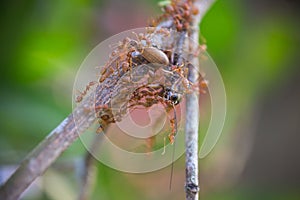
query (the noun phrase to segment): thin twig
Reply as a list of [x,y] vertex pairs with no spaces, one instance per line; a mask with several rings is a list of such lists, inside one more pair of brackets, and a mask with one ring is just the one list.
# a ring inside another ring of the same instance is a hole
[[78,200],[89,200],[93,191],[97,176],[97,170],[96,166],[97,160],[94,158],[93,153],[96,152],[101,144],[102,138],[100,135],[96,135],[94,139],[92,144],[89,150],[86,154],[80,166],[80,169],[78,170],[79,174],[80,191],[79,193]]
[[[186,181],[185,185],[186,193],[186,200],[197,200],[199,191],[200,190],[198,176],[198,143],[199,109],[199,102],[197,92],[195,92],[186,95],[186,125],[185,130],[186,136],[185,140],[186,146]],[[207,11],[214,2],[214,0],[199,0],[193,2],[195,7],[197,7],[199,11],[198,15],[193,16],[192,27],[191,25],[190,35],[191,39],[198,42],[199,36],[199,25],[203,17]],[[192,67],[189,70],[188,78],[191,82],[195,82],[198,78],[198,74],[197,70]],[[193,57],[190,61],[192,65],[196,66],[200,65],[199,64],[198,58]]]

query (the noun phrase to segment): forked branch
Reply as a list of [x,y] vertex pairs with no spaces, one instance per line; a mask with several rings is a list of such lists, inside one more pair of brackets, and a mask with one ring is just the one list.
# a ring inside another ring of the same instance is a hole
[[[45,172],[51,165],[81,134],[95,122],[96,118],[92,109],[95,102],[92,101],[95,99],[89,96],[63,121],[21,162],[19,167],[0,189],[0,199],[12,200],[20,198],[21,195],[34,180]],[[186,183],[187,199],[198,199],[198,193],[198,124],[199,123],[198,116],[198,100],[197,95],[195,93],[187,95],[186,144],[187,151],[186,158]],[[192,38],[196,41],[198,41],[199,32],[198,25],[206,12],[215,0],[204,0],[200,1],[186,0],[172,0],[174,4],[185,2],[191,2],[199,11],[199,13],[193,16],[190,22],[191,26],[187,29],[186,24],[181,24],[167,17],[156,26],[169,27],[175,24],[176,28],[181,28],[181,31],[187,31]],[[113,88],[104,88],[98,87],[96,92],[101,92],[103,98],[97,100],[96,104],[103,105],[109,101],[109,94]],[[191,81],[196,80],[197,76],[196,72],[191,71],[189,77]],[[193,59],[191,64],[198,66],[197,59]],[[76,124],[74,119],[76,116]],[[169,14],[164,16],[170,16]]]

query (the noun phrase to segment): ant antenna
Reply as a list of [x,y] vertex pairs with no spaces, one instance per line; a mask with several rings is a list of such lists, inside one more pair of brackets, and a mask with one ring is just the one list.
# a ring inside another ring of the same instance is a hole
[[174,168],[174,163],[175,149],[176,141],[175,137],[177,134],[177,119],[175,107],[174,103],[172,103],[174,114],[174,120],[175,132],[174,139],[173,148],[172,157],[171,172],[169,186],[169,190],[171,190],[172,186],[172,180]]

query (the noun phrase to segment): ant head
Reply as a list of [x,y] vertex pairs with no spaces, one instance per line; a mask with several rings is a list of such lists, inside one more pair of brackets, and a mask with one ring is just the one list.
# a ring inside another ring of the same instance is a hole
[[166,88],[164,96],[165,99],[172,102],[175,106],[176,105],[180,103],[182,99],[182,95],[176,92],[171,90],[170,88]]

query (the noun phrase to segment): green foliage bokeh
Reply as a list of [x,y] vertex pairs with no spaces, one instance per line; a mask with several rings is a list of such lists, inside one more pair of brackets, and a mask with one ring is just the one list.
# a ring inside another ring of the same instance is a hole
[[[33,1],[16,1],[2,2],[0,24],[1,29],[0,36],[1,47],[0,58],[1,89],[0,108],[0,165],[11,165],[19,163],[29,151],[35,147],[53,128],[71,112],[72,84],[80,64],[89,51],[99,42],[112,34],[101,20],[102,14],[107,7],[108,2],[103,2],[78,0],[70,2],[66,1]],[[228,98],[228,115],[224,135],[235,126],[240,115],[241,111],[251,110],[254,104],[262,94],[274,89],[282,81],[289,78],[294,69],[297,54],[299,29],[297,25],[296,14],[286,13],[267,12],[256,18],[250,18],[247,9],[248,1],[226,0],[217,2],[208,13],[201,25],[201,33],[206,39],[209,53],[213,57],[223,76]],[[144,191],[140,191],[133,185],[126,183],[126,178],[119,172],[114,171],[99,163],[99,171],[94,198],[101,195],[107,199],[151,199],[145,196]],[[206,199],[255,199],[255,189],[253,193],[247,191],[225,192],[208,195]],[[62,157],[62,161],[80,157],[85,151],[80,142],[76,142]],[[275,199],[296,198],[298,194],[290,193],[284,193],[278,196],[276,192],[268,195],[265,199]],[[157,1],[146,2],[142,1],[141,6],[155,10]],[[167,186],[160,190],[170,193]],[[49,199],[45,194],[42,198]],[[77,184],[71,184],[74,189]],[[111,19],[110,24],[116,23]]]

